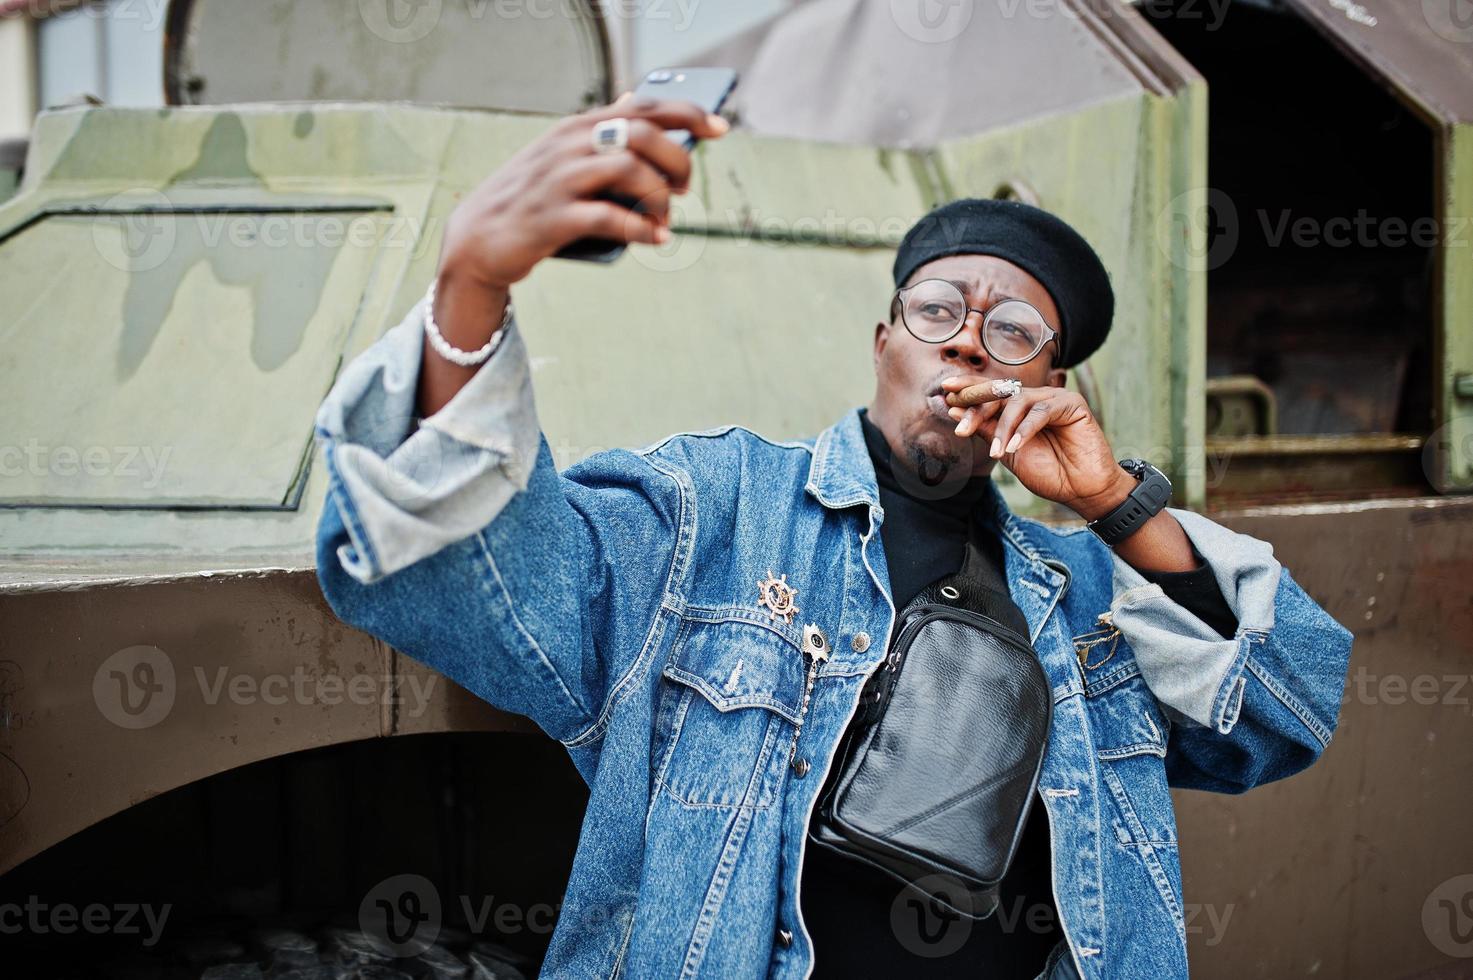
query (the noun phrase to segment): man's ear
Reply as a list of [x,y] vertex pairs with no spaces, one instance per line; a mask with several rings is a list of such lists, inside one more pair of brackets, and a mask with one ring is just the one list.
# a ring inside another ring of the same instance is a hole
[[1066,386],[1067,376],[1067,369],[1055,367],[1048,370],[1047,382],[1048,386],[1062,388]]
[[874,359],[877,367],[881,355],[887,343],[891,326],[883,321],[877,321],[875,326],[874,345]]

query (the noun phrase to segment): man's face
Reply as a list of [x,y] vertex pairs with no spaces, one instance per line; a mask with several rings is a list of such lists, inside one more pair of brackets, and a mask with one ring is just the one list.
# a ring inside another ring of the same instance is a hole
[[[944,379],[965,373],[987,379],[1017,378],[1025,387],[1064,386],[1065,371],[1052,366],[1057,354],[1057,342],[1048,343],[1032,360],[1018,366],[994,362],[981,342],[982,313],[969,312],[963,328],[947,342],[937,344],[920,341],[905,328],[897,308],[893,320],[876,324],[874,354],[877,382],[875,399],[868,409],[869,419],[883,432],[892,450],[929,485],[990,473],[995,461],[986,453],[992,437],[992,422],[986,423],[971,437],[957,437],[940,386]],[[1015,264],[993,256],[967,254],[940,258],[917,268],[905,285],[931,278],[950,280],[961,286],[968,308],[985,311],[1007,299],[1021,299],[1033,305],[1053,328],[1060,331],[1058,311],[1049,293],[1039,281]]]

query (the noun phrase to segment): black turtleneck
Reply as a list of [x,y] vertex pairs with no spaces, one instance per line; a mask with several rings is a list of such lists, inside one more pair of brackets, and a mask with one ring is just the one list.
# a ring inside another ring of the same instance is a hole
[[[817,846],[806,847],[800,890],[802,914],[815,943],[815,980],[856,976],[956,977],[1031,980],[1038,975],[1050,950],[1062,937],[1052,893],[1047,815],[1041,803],[1035,800],[1013,863],[1000,889],[1001,907],[980,923],[938,913],[930,916],[923,944],[914,907],[893,908],[902,888],[886,875]],[[961,568],[971,512],[988,493],[990,476],[972,477],[954,491],[931,499],[905,468],[898,479],[889,443],[861,408],[860,418],[884,513],[881,536],[895,609],[901,609],[926,585]],[[1199,568],[1190,572],[1145,574],[1149,579],[1227,638],[1236,630],[1236,620],[1199,555]],[[1001,541],[992,522],[985,521],[984,549],[994,589],[1008,594]]]

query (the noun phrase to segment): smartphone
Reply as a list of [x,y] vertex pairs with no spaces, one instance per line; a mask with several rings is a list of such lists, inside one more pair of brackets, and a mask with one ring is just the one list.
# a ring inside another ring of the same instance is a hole
[[[732,69],[708,67],[658,68],[648,73],[634,91],[635,96],[690,101],[710,113],[718,112],[735,86],[738,74]],[[610,263],[624,252],[627,243],[615,239],[583,238],[570,243],[556,253],[555,257]],[[688,151],[698,142],[687,130],[666,130],[666,135]],[[620,195],[610,194],[603,196],[625,207],[640,210],[637,202]]]

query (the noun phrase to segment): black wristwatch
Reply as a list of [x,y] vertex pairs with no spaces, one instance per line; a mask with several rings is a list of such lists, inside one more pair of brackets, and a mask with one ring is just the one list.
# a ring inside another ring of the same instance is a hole
[[1139,481],[1126,500],[1111,512],[1087,524],[1107,545],[1112,547],[1136,531],[1150,518],[1165,508],[1170,499],[1172,486],[1168,478],[1156,467],[1141,459],[1123,459],[1118,461],[1119,465]]

